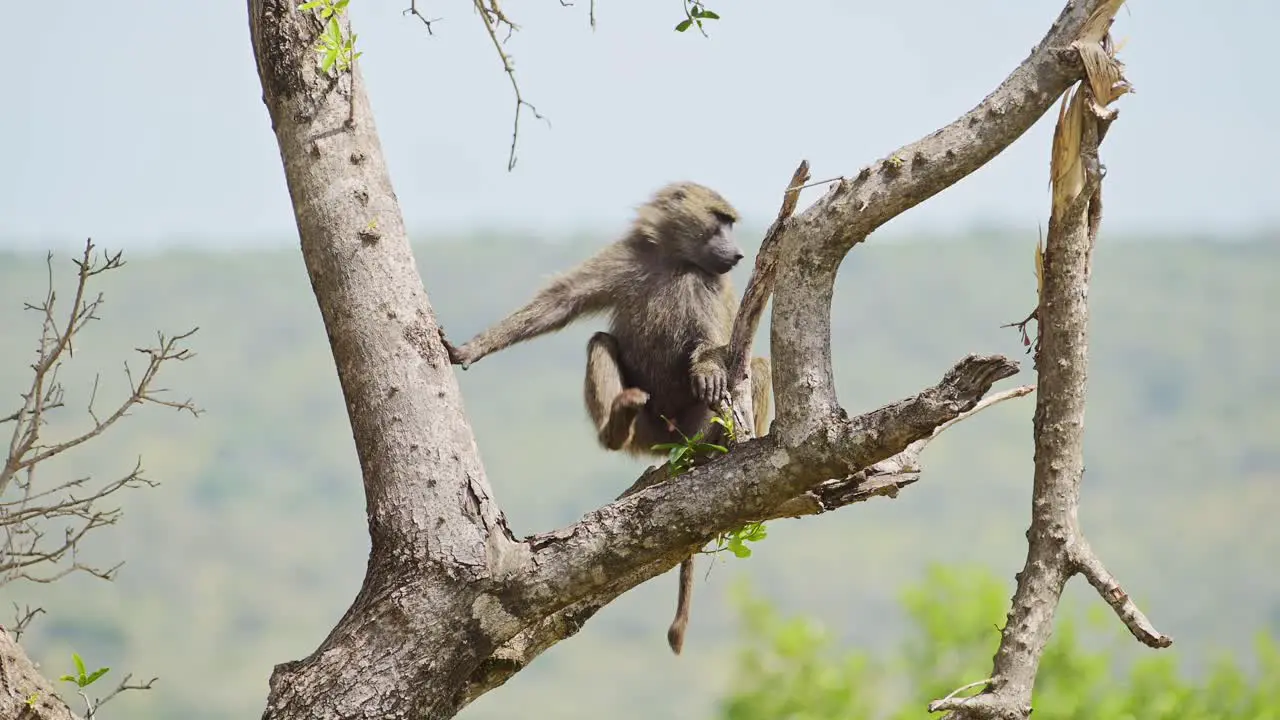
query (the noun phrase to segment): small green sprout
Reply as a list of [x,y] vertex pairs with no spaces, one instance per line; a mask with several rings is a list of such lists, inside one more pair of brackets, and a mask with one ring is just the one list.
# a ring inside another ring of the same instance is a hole
[[706,8],[705,3],[698,0],[684,0],[684,7],[686,18],[675,26],[675,32],[684,32],[696,25],[700,32],[706,37],[706,33],[703,24],[703,20],[716,20],[721,18],[718,14]]
[[83,661],[78,653],[73,653],[73,658],[76,668],[76,675],[66,674],[62,675],[59,679],[61,681],[74,683],[81,689],[85,688],[103,676],[109,671],[110,667],[101,667],[90,674],[86,674],[86,669]]
[[321,55],[320,64],[322,72],[328,73],[335,66],[339,72],[347,71],[362,54],[354,50],[357,35],[353,33],[349,38],[345,39],[339,20],[351,0],[311,0],[296,7],[300,11],[316,11],[320,18],[328,21],[314,50]]
[[[700,431],[690,438],[677,429],[681,436],[682,441],[654,445],[653,450],[667,451],[668,461],[668,477],[673,478],[683,474],[692,469],[698,455],[706,455],[712,451],[724,454],[729,452],[727,447],[712,443],[704,442],[705,432]],[[751,556],[751,549],[746,546],[746,542],[758,542],[767,537],[767,531],[763,522],[751,522],[735,530],[719,534],[716,539],[716,547],[709,553],[716,554],[727,550],[740,559]],[[722,426],[731,445],[736,439],[736,427],[731,410],[712,418],[710,422]]]

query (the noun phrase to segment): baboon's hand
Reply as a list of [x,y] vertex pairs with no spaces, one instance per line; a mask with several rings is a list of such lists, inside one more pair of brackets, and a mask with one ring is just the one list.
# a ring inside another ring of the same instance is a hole
[[467,370],[469,366],[474,360],[465,344],[460,348],[453,345],[446,337],[443,328],[438,328],[439,335],[440,339],[448,354],[451,363],[457,365],[461,365],[463,370]]
[[720,402],[730,402],[727,371],[719,362],[704,362],[694,366],[692,373],[692,388],[695,398],[700,402],[706,403],[708,407],[715,408]]

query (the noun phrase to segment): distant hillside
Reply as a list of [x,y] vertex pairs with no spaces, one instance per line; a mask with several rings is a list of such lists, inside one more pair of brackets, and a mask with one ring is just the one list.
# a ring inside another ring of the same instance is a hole
[[[115,432],[50,471],[107,475],[129,469],[138,455],[161,487],[128,495],[121,526],[102,532],[97,553],[129,561],[114,585],[80,578],[8,593],[50,609],[25,640],[49,674],[63,672],[74,649],[115,671],[162,676],[154,691],[114,700],[110,716],[140,720],[257,717],[272,666],[312,651],[355,595],[368,553],[359,472],[323,327],[297,250],[216,254],[185,250],[131,258],[125,270],[105,278],[103,319],[81,338],[68,374],[72,407],[81,407],[95,370],[104,372],[100,396],[123,388],[120,364],[161,330],[180,331],[198,325],[195,360],[170,369],[162,384],[208,410],[198,421],[155,407],[141,409]],[[1214,652],[1244,649],[1258,627],[1280,626],[1280,531],[1279,356],[1280,243],[1124,242],[1104,237],[1097,255],[1083,525],[1114,571],[1189,660],[1208,661]],[[948,431],[925,454],[925,480],[895,500],[879,500],[819,518],[771,524],[769,537],[749,560],[719,563],[699,588],[686,655],[671,659],[663,637],[674,603],[674,576],[664,576],[628,594],[506,686],[463,712],[471,720],[519,716],[564,720],[699,717],[720,692],[736,625],[722,591],[736,579],[747,579],[789,611],[808,612],[837,628],[850,643],[882,647],[902,628],[895,593],[932,561],[980,561],[1010,580],[1022,561],[1031,479],[1031,399],[1008,403]],[[935,382],[955,360],[971,351],[1025,357],[1016,333],[999,325],[1025,316],[1034,301],[1030,240],[956,238],[943,242],[867,242],[844,261],[834,303],[835,369],[842,401],[852,412],[867,410]],[[516,533],[532,533],[568,523],[624,488],[644,466],[597,450],[580,402],[583,347],[594,325],[588,323],[498,354],[459,375],[489,477]],[[524,301],[546,276],[589,254],[590,243],[549,244],[480,238],[416,247],[434,309],[451,337],[463,341]],[[0,254],[0,399],[0,412],[16,398],[33,347],[38,318],[19,309],[44,291],[43,255]],[[60,282],[70,278],[68,255],[55,258]],[[1035,381],[1028,361],[1010,384]],[[73,410],[55,430],[87,422]],[[1097,602],[1075,586],[1070,595]]]

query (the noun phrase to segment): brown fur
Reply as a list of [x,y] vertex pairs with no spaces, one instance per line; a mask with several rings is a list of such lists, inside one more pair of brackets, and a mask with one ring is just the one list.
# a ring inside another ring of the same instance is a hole
[[[717,192],[696,183],[678,182],[661,188],[640,208],[627,234],[541,289],[528,304],[458,348],[446,343],[452,362],[466,367],[487,355],[542,334],[557,331],[580,317],[609,312],[609,332],[596,332],[588,343],[583,397],[603,448],[639,455],[663,455],[651,447],[705,430],[709,439],[719,438],[718,427],[710,424],[714,405],[728,400],[727,352],[737,301],[727,273],[742,256],[729,231],[739,213]],[[755,435],[766,434],[771,385],[768,360],[756,357],[752,363]],[[681,564],[681,587],[676,620],[667,636],[674,652],[680,652],[692,588],[692,561]]]

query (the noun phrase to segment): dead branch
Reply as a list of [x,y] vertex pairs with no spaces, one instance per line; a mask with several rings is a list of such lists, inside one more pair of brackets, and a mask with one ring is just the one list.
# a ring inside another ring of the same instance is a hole
[[[42,315],[41,331],[30,384],[21,395],[22,407],[4,420],[14,423],[7,452],[0,472],[0,586],[19,579],[47,583],[79,570],[109,580],[120,565],[103,569],[78,561],[78,547],[88,532],[117,522],[122,513],[118,507],[103,507],[102,502],[121,490],[156,485],[144,477],[139,464],[126,474],[92,489],[89,477],[46,482],[36,474],[41,464],[103,434],[137,405],[154,404],[199,414],[192,402],[166,399],[154,384],[161,367],[171,361],[185,361],[194,355],[180,346],[195,330],[172,337],[160,336],[156,347],[137,349],[147,357],[147,366],[136,379],[126,362],[125,369],[131,392],[102,417],[95,410],[98,382],[95,377],[86,412],[93,421],[90,429],[58,442],[46,442],[44,436],[49,412],[64,407],[64,389],[57,376],[64,362],[73,358],[74,337],[90,322],[96,319],[104,298],[100,293],[90,299],[87,289],[92,278],[124,266],[121,253],[99,255],[90,239],[79,259],[73,261],[77,269],[75,290],[64,320],[60,320],[52,269],[52,253],[47,257],[48,285],[43,302],[24,306]],[[69,565],[59,567],[68,558]]]
[[433,23],[438,22],[443,18],[437,18],[429,19],[417,9],[417,0],[410,0],[409,8],[403,11],[402,15],[411,15],[416,17],[423,22],[429,35],[433,35]]
[[503,41],[498,38],[497,33],[503,24],[508,28],[508,38],[518,27],[508,19],[501,9],[497,0],[473,0],[474,5],[485,26],[487,32],[503,64],[503,70],[508,76],[515,98],[515,108],[513,122],[513,132],[508,163],[508,171],[514,170],[516,162],[516,150],[521,112],[522,108],[528,107],[535,117],[550,124],[549,120],[539,113],[535,106],[524,99],[516,76],[513,60],[503,46]]
[[1173,641],[1156,630],[1105,568],[1088,543],[1078,521],[1080,488],[1084,470],[1083,445],[1087,370],[1088,284],[1099,221],[1102,173],[1098,155],[1102,124],[1116,118],[1110,103],[1130,90],[1107,38],[1112,19],[1124,0],[1103,0],[1088,19],[1072,47],[1079,52],[1088,75],[1071,95],[1064,97],[1054,135],[1051,168],[1053,195],[1037,314],[1040,322],[1036,364],[1039,374],[1036,412],[1034,418],[1035,464],[1031,525],[1028,534],[1028,550],[994,661],[993,677],[984,693],[966,698],[947,697],[929,704],[930,711],[951,711],[950,719],[1026,719],[1032,712],[1031,701],[1039,661],[1052,632],[1053,620],[1064,587],[1073,574],[1084,574],[1138,640],[1154,648],[1168,647]]
[[[14,622],[8,629],[15,640],[19,640],[22,635],[38,615],[47,613],[42,607],[33,608],[28,605],[24,608],[20,607],[16,602],[13,603],[15,614]],[[0,625],[0,632],[5,629]]]
[[130,683],[133,674],[126,674],[115,688],[103,698],[91,701],[83,690],[78,692],[87,706],[86,720],[94,720],[98,711],[105,705],[123,692],[130,691],[141,691],[150,690],[158,679],[154,677],[143,683]]
[[745,289],[733,326],[730,343],[730,376],[741,385],[749,387],[748,376],[752,344],[767,302],[772,293],[775,279],[779,242],[798,202],[800,190],[810,177],[808,160],[801,160],[784,192],[781,206],[775,219],[767,231],[758,250],[752,274]]

